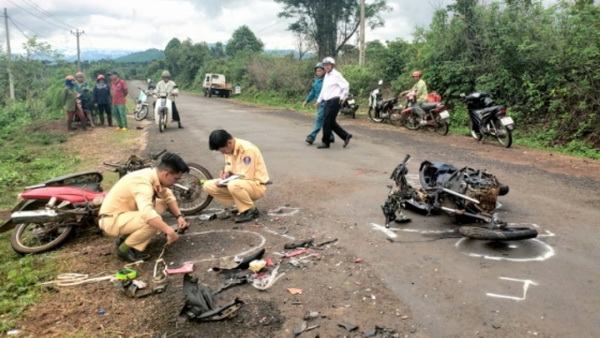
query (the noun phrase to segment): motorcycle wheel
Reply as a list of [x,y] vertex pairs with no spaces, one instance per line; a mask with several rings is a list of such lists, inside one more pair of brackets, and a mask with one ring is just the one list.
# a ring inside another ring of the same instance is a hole
[[149,110],[148,111],[148,106],[141,106],[141,108],[140,109],[135,111],[134,113],[134,117],[136,121],[140,121],[144,119],[145,119],[148,114]]
[[213,198],[203,190],[203,184],[208,180],[213,178],[209,171],[201,165],[194,163],[188,163],[190,170],[190,172],[183,175],[178,184],[185,186],[190,190],[184,191],[176,186],[171,187],[176,198],[181,211],[185,215],[192,215],[204,209],[209,205]]
[[512,145],[512,131],[506,128],[499,120],[496,120],[493,122],[496,128],[496,134],[495,136],[498,141],[503,147],[508,148]]
[[358,110],[359,106],[357,105],[352,109],[352,113],[351,115],[352,119],[355,119],[356,117],[356,111]]
[[165,127],[165,114],[162,110],[159,114],[159,131],[162,133],[164,131]]
[[46,223],[42,224],[32,223],[23,223],[17,225],[11,235],[11,245],[14,251],[22,255],[29,254],[36,254],[52,250],[64,243],[68,238],[75,228],[73,224]]
[[401,126],[403,125],[402,116],[399,112],[390,112],[389,117],[389,123],[395,126]]
[[538,233],[537,230],[524,227],[500,228],[491,229],[482,227],[470,226],[463,226],[459,228],[460,235],[472,239],[482,240],[497,241],[523,240],[537,237]]
[[482,134],[481,133],[477,133],[473,128],[473,123],[471,119],[469,119],[468,124],[471,136],[476,140],[478,141],[481,140],[482,136]]
[[374,116],[376,115],[376,113],[371,106],[370,108],[369,106],[368,114],[369,118],[373,121],[377,123],[379,123],[383,122],[383,118],[378,117]]
[[406,114],[403,118],[402,120],[403,124],[407,129],[411,130],[415,130],[419,129],[419,123],[416,118],[413,114]]
[[449,131],[449,123],[438,116],[435,121],[436,124],[434,128],[437,133],[443,136],[447,135]]

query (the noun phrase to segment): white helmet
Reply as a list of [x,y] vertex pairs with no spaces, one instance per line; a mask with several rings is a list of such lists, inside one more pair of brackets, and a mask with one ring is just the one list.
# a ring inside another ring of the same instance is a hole
[[335,61],[334,58],[330,57],[325,57],[322,62],[324,64],[330,64],[335,65]]

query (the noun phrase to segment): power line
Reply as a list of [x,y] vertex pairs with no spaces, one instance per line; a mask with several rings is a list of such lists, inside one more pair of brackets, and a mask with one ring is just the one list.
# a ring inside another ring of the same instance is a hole
[[76,28],[59,19],[32,1],[30,0],[25,0],[26,3],[31,7],[41,13],[47,17],[64,26],[72,29],[76,29]]
[[46,36],[48,35],[43,35],[38,33],[26,25],[19,21],[11,17],[10,16],[10,21],[16,26],[18,25],[22,27],[35,35],[45,39],[46,40],[56,46],[62,46],[62,44],[56,43],[56,41],[51,40]]
[[15,23],[11,17],[8,17],[8,19],[13,25],[13,26],[17,28],[17,30],[19,30],[24,37],[28,40],[30,39],[28,35]]
[[40,16],[40,15],[34,13],[23,7],[11,0],[8,0],[8,1],[22,10],[39,19],[58,28],[63,29],[68,31],[71,29],[66,26],[61,26]]

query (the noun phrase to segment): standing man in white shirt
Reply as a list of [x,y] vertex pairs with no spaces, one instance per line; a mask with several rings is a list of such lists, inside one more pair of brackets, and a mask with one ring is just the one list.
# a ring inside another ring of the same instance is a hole
[[336,119],[340,109],[349,92],[349,84],[339,71],[335,70],[335,60],[331,57],[325,57],[322,62],[326,74],[324,78],[322,89],[315,105],[318,109],[320,104],[325,104],[325,115],[323,129],[322,144],[317,147],[319,149],[325,149],[330,148],[330,142],[333,131],[344,141],[343,146],[345,149],[353,135],[347,132],[337,123]]

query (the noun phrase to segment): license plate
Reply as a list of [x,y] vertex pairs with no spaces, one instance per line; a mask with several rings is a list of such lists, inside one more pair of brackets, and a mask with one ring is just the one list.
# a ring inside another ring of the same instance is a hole
[[501,119],[501,123],[505,126],[509,125],[514,124],[514,122],[512,118],[510,117],[504,117]]
[[448,116],[450,116],[448,111],[447,110],[443,110],[445,111],[440,112],[439,116],[441,117],[439,118],[446,119],[450,117]]
[[215,90],[215,94],[219,94],[219,90]]
[[348,104],[352,105],[355,104],[355,100],[354,99],[350,99],[349,101],[348,99]]

